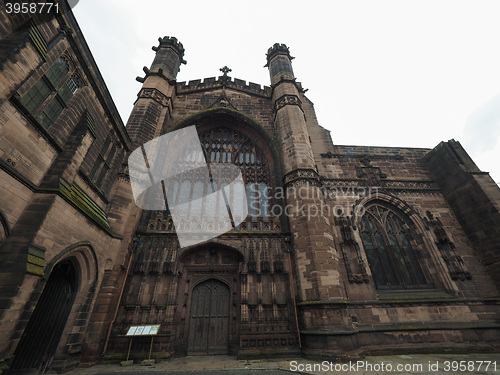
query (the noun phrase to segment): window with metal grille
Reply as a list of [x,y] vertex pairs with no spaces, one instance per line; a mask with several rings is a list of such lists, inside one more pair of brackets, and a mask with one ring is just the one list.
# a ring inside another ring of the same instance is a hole
[[91,115],[87,110],[86,116],[87,124],[88,129],[95,138],[96,136],[96,126],[94,118]]
[[48,47],[47,42],[37,26],[35,22],[32,22],[30,29],[30,33],[29,35],[32,42],[37,50],[45,61],[46,61],[47,57]]
[[377,289],[405,289],[428,288],[432,287],[429,277],[421,266],[418,254],[414,249],[412,243],[412,236],[409,225],[394,211],[383,205],[375,204],[368,207],[361,220],[360,230],[362,241]]
[[59,94],[65,103],[67,103],[73,96],[77,91],[79,87],[79,85],[77,79],[72,76],[71,76],[60,89]]

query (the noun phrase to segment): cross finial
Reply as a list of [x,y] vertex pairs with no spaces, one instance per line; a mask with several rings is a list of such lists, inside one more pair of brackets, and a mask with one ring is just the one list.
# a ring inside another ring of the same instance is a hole
[[227,77],[227,73],[231,72],[233,70],[231,69],[226,66],[222,67],[224,68],[220,68],[220,71],[224,73],[222,74],[226,77]]

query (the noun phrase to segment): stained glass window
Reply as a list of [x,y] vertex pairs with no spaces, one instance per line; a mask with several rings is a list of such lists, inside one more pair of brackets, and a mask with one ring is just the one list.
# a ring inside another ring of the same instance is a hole
[[360,231],[363,244],[366,254],[377,288],[384,289],[429,288],[431,286],[420,264],[417,252],[413,248],[410,228],[397,213],[382,205],[375,204],[368,207],[361,220]]
[[[199,137],[204,155],[192,155],[188,161],[201,160],[204,156],[209,166],[213,164],[226,165],[233,164],[239,167],[245,182],[245,187],[237,183],[230,185],[232,173],[227,173],[227,179],[216,179],[220,185],[216,186],[210,186],[210,190],[218,193],[216,202],[207,200],[202,206],[192,207],[190,213],[196,215],[216,216],[227,211],[226,205],[236,208],[234,212],[243,212],[238,207],[239,201],[236,197],[241,197],[243,190],[245,190],[249,215],[254,218],[262,216],[266,220],[269,216],[269,206],[267,193],[268,179],[265,161],[255,144],[250,138],[235,130],[227,128],[217,127],[200,133]],[[186,200],[181,195],[186,193],[188,198],[191,186],[181,186],[179,194],[167,194],[177,198],[169,204],[173,207]],[[190,177],[192,185],[196,193],[203,185],[198,181],[204,177],[195,171]],[[167,184],[166,189],[175,189],[178,183],[172,180]],[[218,172],[225,176],[224,171]],[[223,189],[226,194],[221,194]]]

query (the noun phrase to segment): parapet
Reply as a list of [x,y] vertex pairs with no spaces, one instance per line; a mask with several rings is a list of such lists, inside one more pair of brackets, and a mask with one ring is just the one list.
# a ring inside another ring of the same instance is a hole
[[245,80],[236,79],[226,76],[215,77],[205,78],[203,81],[199,79],[197,80],[192,80],[187,83],[185,82],[178,82],[176,85],[176,90],[177,94],[185,94],[202,91],[227,87],[235,90],[262,97],[269,98],[272,96],[272,91],[270,87],[266,86],[263,87],[258,84],[250,82],[247,84]]

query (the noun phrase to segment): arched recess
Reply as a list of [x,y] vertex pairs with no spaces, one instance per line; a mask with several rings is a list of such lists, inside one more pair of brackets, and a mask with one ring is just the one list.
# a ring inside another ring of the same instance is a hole
[[187,256],[205,248],[210,247],[216,247],[220,249],[224,249],[235,254],[236,259],[240,262],[244,260],[244,254],[241,248],[242,244],[236,245],[222,239],[218,238],[214,238],[207,243],[200,245],[194,245],[182,248],[178,255],[179,262],[184,264]]
[[[169,132],[173,131],[193,125],[196,125],[199,132],[205,130],[207,125],[209,127],[220,121],[221,124],[229,124],[230,126],[234,126],[241,131],[260,139],[256,139],[262,147],[266,147],[269,148],[274,160],[280,160],[280,151],[271,135],[260,123],[248,116],[240,112],[231,109],[219,107],[220,108],[208,109],[187,117],[176,124]],[[280,173],[282,171],[275,171]]]
[[0,212],[0,245],[4,242],[6,238],[10,236],[10,229],[7,221],[5,217],[1,211]]
[[75,257],[68,257],[54,266],[49,276],[35,308],[25,329],[14,354],[14,359],[11,369],[19,371],[36,370],[43,373],[49,367],[56,352],[80,286],[80,271]]
[[[438,250],[433,242],[423,221],[417,211],[407,203],[396,197],[386,193],[379,192],[375,195],[363,198],[358,201],[354,209],[353,221],[357,228],[373,278],[378,289],[418,289],[423,288],[453,290],[452,282],[446,271]],[[392,271],[388,268],[392,267]]]
[[98,274],[98,262],[95,250],[90,242],[82,241],[69,246],[62,251],[47,263],[45,274],[48,275],[56,264],[66,258],[71,257],[75,257],[82,272],[82,281],[90,284],[94,284],[97,282]]
[[[35,299],[38,294],[34,292],[30,304],[36,304],[14,354],[13,370],[24,371],[33,370],[44,371],[56,362],[55,358],[67,357],[69,352],[77,356],[79,352],[83,337],[84,326],[88,323],[88,314],[91,310],[89,306],[93,301],[98,273],[96,255],[89,242],[81,242],[68,247],[46,265],[45,276],[41,281],[43,287],[40,291],[39,298]],[[85,325],[79,323],[80,329],[75,333],[73,328],[78,317],[79,322],[87,320]]]

